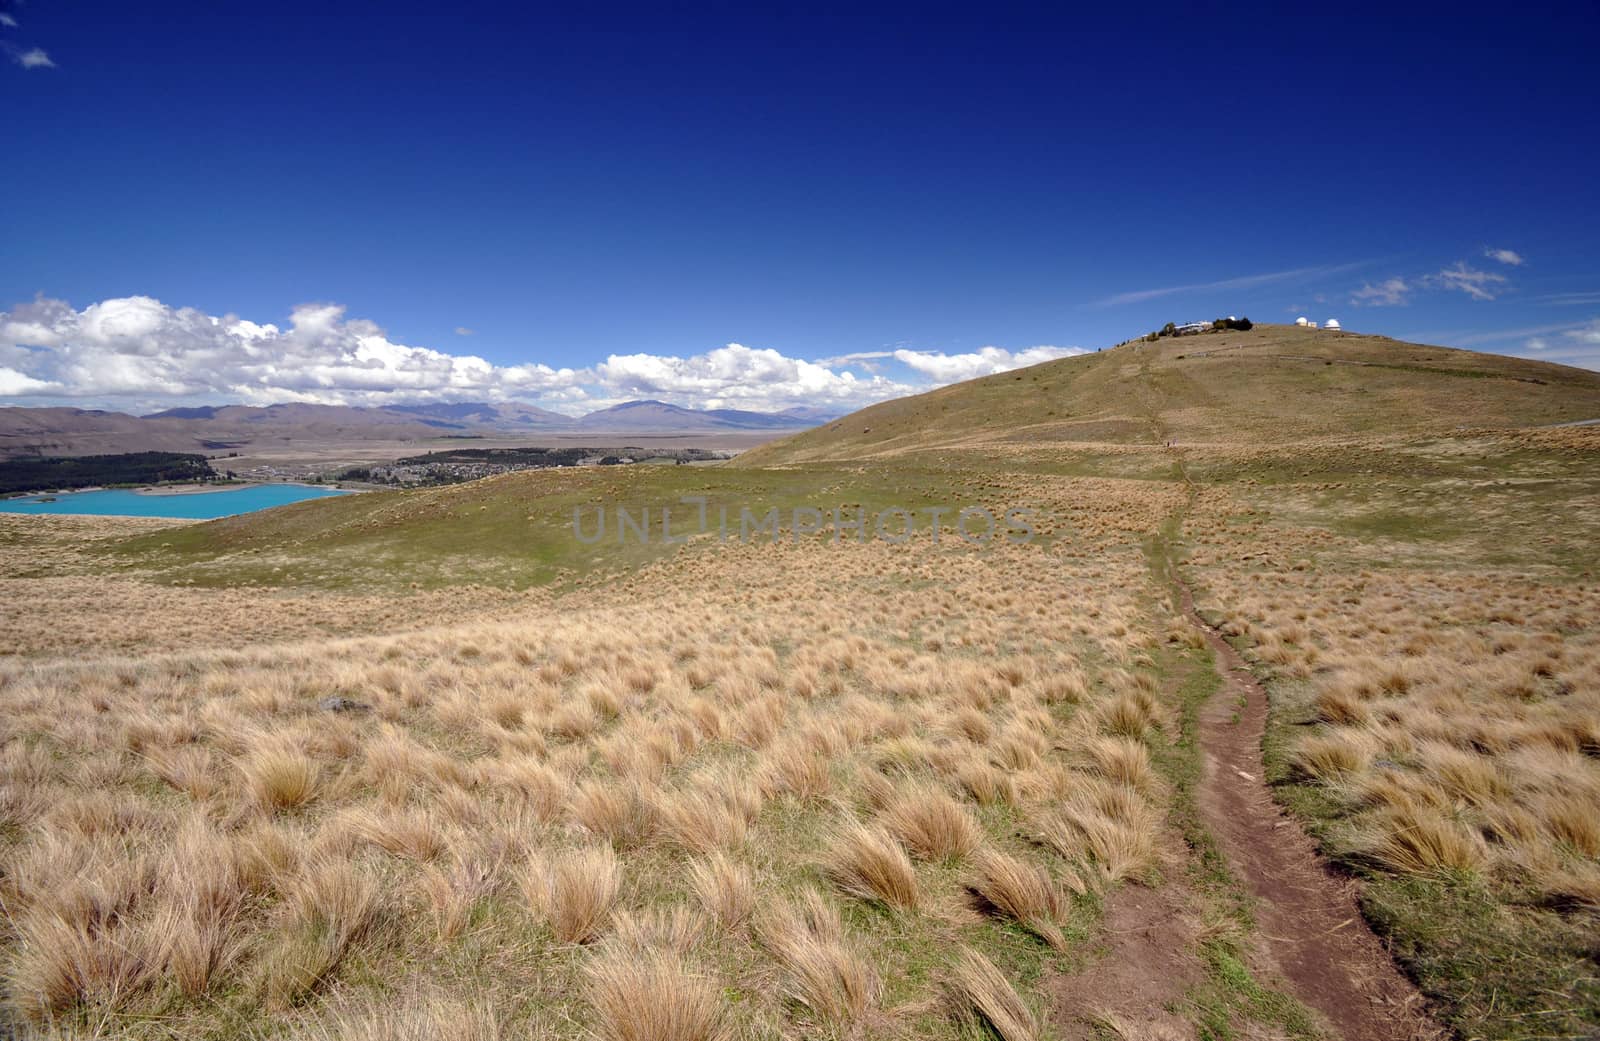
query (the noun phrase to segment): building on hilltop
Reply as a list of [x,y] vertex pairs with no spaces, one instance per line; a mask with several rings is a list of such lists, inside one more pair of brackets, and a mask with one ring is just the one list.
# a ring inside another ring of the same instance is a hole
[[1330,318],[1324,324],[1324,328],[1328,330],[1342,331],[1342,328],[1338,320]]

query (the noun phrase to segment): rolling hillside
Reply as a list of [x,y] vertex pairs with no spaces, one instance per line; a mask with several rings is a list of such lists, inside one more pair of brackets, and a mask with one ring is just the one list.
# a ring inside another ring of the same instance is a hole
[[926,394],[882,403],[821,427],[744,453],[735,466],[763,466],[827,460],[848,460],[987,444],[1156,444],[1166,438],[1182,442],[1295,441],[1329,437],[1544,425],[1600,418],[1600,374],[1536,361],[1397,341],[1383,337],[1282,326],[1259,326],[1248,332],[1231,331],[1125,345],[946,387]]
[[[105,748],[139,749],[118,792],[158,823],[185,788],[241,817],[272,812],[296,844],[383,859],[360,883],[406,912],[350,945],[378,979],[420,970],[464,988],[504,977],[486,967],[534,956],[545,966],[505,986],[581,1022],[593,992],[570,982],[600,955],[666,945],[723,968],[741,1013],[765,1025],[733,1036],[974,1037],[938,995],[960,944],[994,959],[983,976],[1031,1028],[1005,1037],[1092,1037],[1112,993],[1123,1035],[1370,1039],[1590,1037],[1600,1026],[1593,939],[1600,916],[1600,699],[1594,545],[1600,538],[1600,426],[1558,427],[1600,416],[1600,376],[1575,369],[1357,336],[1269,329],[1120,347],[884,404],[719,467],[591,467],[507,474],[457,486],[349,496],[199,524],[56,527],[27,516],[0,520],[0,642],[25,658],[0,677],[9,719],[67,737],[54,755],[10,753],[9,771],[32,785],[28,864],[53,856],[93,811]],[[863,979],[895,980],[893,992],[864,986],[849,1029],[825,1032],[802,1006],[771,999],[769,981],[792,967],[762,910],[751,934],[691,930],[704,900],[696,856],[732,866],[741,917],[803,891]],[[241,1017],[270,1017],[321,988],[364,986],[365,970],[301,969],[281,916],[232,915],[230,927],[258,953],[219,968],[216,994],[174,1005],[154,986],[133,999],[228,1038]],[[548,929],[547,862],[500,870],[496,822],[518,805],[513,834],[589,841],[613,880],[616,920],[559,937]],[[686,498],[757,513],[917,511],[910,537],[719,539],[715,520],[698,533]],[[73,908],[41,885],[25,893],[10,980],[66,979],[12,1009],[40,1020],[69,1002],[97,1009],[124,997],[39,968],[76,954],[41,930]],[[951,512],[978,505],[1036,511],[1038,540],[952,538]],[[617,506],[651,514],[652,540],[577,536]],[[285,754],[306,781],[275,797],[254,779]],[[886,900],[852,863],[892,863],[892,915],[862,903]],[[181,655],[129,660],[130,622]],[[149,913],[92,951],[155,942]],[[163,857],[180,830],[171,822],[135,826]],[[710,799],[736,781],[751,776],[747,810]],[[462,862],[490,864],[464,891],[446,872]],[[932,791],[940,814],[924,823],[906,808]],[[450,913],[409,911],[418,892]],[[672,508],[674,543],[662,542],[661,510]],[[231,735],[267,735],[253,752]]]

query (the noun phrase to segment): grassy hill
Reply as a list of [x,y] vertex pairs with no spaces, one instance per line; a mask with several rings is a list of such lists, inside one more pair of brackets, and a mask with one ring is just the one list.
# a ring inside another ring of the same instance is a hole
[[[203,524],[116,528],[23,516],[1,526],[0,695],[0,858],[20,866],[0,880],[0,1024],[112,1024],[119,1037],[372,1036],[432,1014],[466,1039],[576,1031],[687,992],[726,1026],[658,1036],[932,1038],[1006,1037],[1169,1036],[1325,1038],[1314,1015],[1392,1015],[1413,999],[1372,989],[1387,960],[1332,959],[1360,912],[1294,883],[1251,850],[1285,850],[1275,797],[1359,885],[1361,909],[1453,1034],[1510,1041],[1594,1036],[1600,1022],[1593,936],[1600,935],[1600,597],[1591,547],[1600,541],[1600,426],[1555,427],[1600,416],[1600,376],[1559,366],[1345,334],[1270,328],[1120,347],[884,404],[718,467],[594,467],[508,474],[463,485],[324,500]],[[1020,505],[1037,510],[1042,537],[1028,544],[814,539],[765,544],[662,543],[659,511],[692,528],[691,495],[734,512]],[[465,1008],[415,1005],[434,988],[483,1000],[489,1027],[456,1030]],[[615,509],[651,510],[651,543],[616,540]],[[608,536],[591,544],[572,532],[573,508],[612,515]],[[1343,1026],[1348,1038],[1433,1036]],[[568,920],[592,882],[593,920]],[[121,894],[101,918],[83,893]],[[1259,968],[1300,963],[1313,984]],[[203,918],[191,894],[222,893]]]
[[[710,509],[820,507],[984,501],[981,471],[1171,479],[1172,461],[1163,444],[1233,446],[1224,456],[1190,455],[1191,476],[1276,480],[1299,471],[1310,449],[1249,466],[1234,459],[1239,445],[1266,452],[1312,439],[1448,433],[1461,428],[1540,426],[1600,417],[1600,374],[1521,359],[1292,327],[1258,327],[1254,330],[1135,343],[883,403],[808,432],[745,452],[731,466],[568,469],[512,474],[451,488],[354,496],[310,503],[140,537],[116,548],[117,557],[133,568],[154,566],[181,582],[373,588],[475,584],[521,589],[658,558],[669,549],[661,544],[579,543],[571,533],[573,509],[674,509],[678,524],[693,511],[678,502],[684,496],[706,496]],[[1406,474],[1475,479],[1491,475],[1446,452],[1424,459],[1414,453],[1399,460]],[[1364,449],[1322,450],[1318,468],[1348,474],[1378,465]]]
[[1286,326],[1259,326],[1247,332],[1230,331],[1127,345],[958,384],[918,396],[882,403],[811,431],[753,449],[739,457],[736,466],[753,467],[1007,444],[1139,445],[1175,439],[1181,442],[1297,441],[1325,437],[1547,425],[1600,417],[1600,374],[1537,361],[1397,341],[1383,337]]

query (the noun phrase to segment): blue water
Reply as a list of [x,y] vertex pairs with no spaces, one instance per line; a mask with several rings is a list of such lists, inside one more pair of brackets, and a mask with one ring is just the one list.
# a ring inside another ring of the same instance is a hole
[[63,514],[154,517],[192,519],[212,519],[256,511],[310,499],[347,494],[339,490],[288,484],[264,484],[249,487],[179,494],[141,493],[124,489],[102,490],[56,494],[54,502],[41,502],[43,495],[0,500],[0,512],[36,514]]

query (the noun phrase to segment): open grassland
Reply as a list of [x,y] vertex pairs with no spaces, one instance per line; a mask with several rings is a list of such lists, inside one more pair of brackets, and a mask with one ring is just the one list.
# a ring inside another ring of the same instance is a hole
[[[0,1027],[27,1036],[382,1038],[594,1037],[627,1041],[759,1038],[1328,1037],[1320,1018],[1291,998],[1253,925],[1252,900],[1213,841],[1195,793],[1205,774],[1195,716],[1220,685],[1204,639],[1178,609],[1181,582],[1270,685],[1268,764],[1276,791],[1361,886],[1363,907],[1448,1025],[1467,1038],[1590,1037],[1600,1028],[1600,578],[1600,429],[1505,429],[1600,415],[1591,375],[1424,347],[1400,356],[1348,335],[1291,343],[1269,329],[1251,350],[1219,335],[1072,359],[886,406],[727,466],[519,473],[455,488],[350,497],[201,525],[0,518]],[[731,507],[1027,506],[1039,512],[1033,543],[974,546],[921,525],[907,545],[817,535],[769,540],[581,544],[570,532],[573,507],[677,507],[684,495]],[[1084,415],[1052,416],[1049,396],[1016,397],[1081,365]]]
[[[30,1029],[229,1036],[248,1026],[289,1036],[368,1036],[437,1014],[457,1037],[506,1031],[633,1038],[817,1035],[948,1037],[985,1022],[1009,1039],[1039,1036],[1048,1013],[1032,984],[1073,959],[1110,888],[1159,878],[1158,836],[1169,798],[1150,751],[1171,729],[1152,655],[1162,644],[1137,531],[1171,506],[1169,488],[1084,514],[1077,541],[1044,547],[865,543],[691,547],[615,583],[486,621],[389,636],[99,658],[42,656],[2,671],[5,975],[9,1013]],[[318,706],[333,696],[361,705],[333,713]]]
[[1600,542],[1600,435],[1586,429],[1422,440],[1355,454],[1191,463],[1191,470],[1255,468],[1265,477],[1204,486],[1186,527],[1187,564],[1212,615],[1271,681],[1276,703],[1269,758],[1284,797],[1312,822],[1332,856],[1366,880],[1366,908],[1465,1036],[1586,1037],[1600,1021],[1596,965],[1600,904],[1600,587],[1592,548]]

